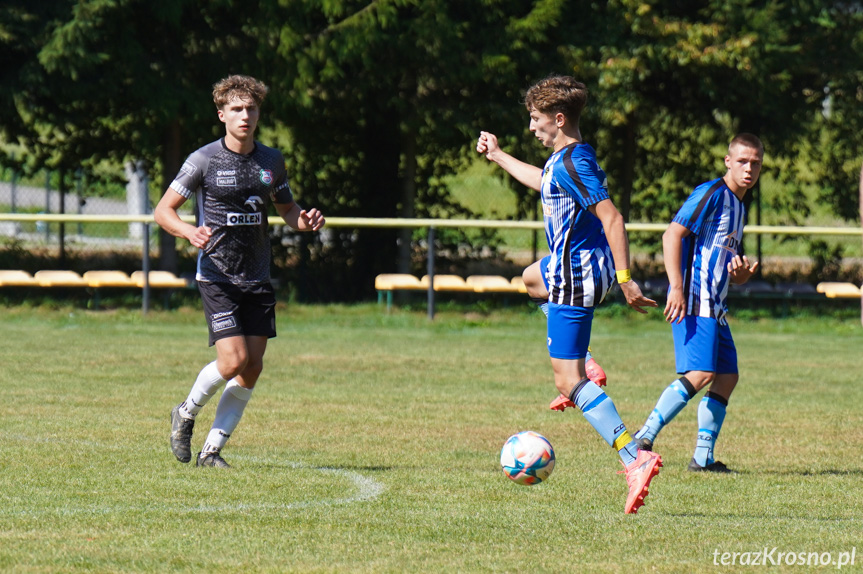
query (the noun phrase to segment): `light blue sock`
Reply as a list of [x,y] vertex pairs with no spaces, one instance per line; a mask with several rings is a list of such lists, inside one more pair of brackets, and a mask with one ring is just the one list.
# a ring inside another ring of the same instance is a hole
[[693,458],[699,465],[704,466],[714,463],[714,449],[717,438],[725,418],[728,400],[709,391],[699,404],[698,413],[698,422],[699,428],[695,450]]
[[636,438],[646,438],[650,441],[654,441],[659,432],[685,407],[688,401],[698,393],[684,375],[672,382],[662,393],[655,407],[640,430],[635,434]]
[[581,409],[584,417],[597,431],[608,444],[618,451],[622,461],[627,466],[634,462],[637,456],[637,447],[621,419],[611,398],[598,386],[586,379],[574,388],[570,395],[570,400]]

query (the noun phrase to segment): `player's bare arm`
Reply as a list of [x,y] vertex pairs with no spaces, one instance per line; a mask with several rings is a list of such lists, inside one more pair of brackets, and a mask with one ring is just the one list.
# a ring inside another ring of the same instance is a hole
[[195,248],[205,248],[212,234],[211,228],[204,226],[197,227],[182,221],[177,210],[186,201],[185,197],[169,188],[160,200],[154,211],[154,219],[159,226],[173,236],[187,239]]
[[759,266],[759,262],[755,262],[751,264],[746,256],[734,255],[727,265],[730,281],[735,284],[740,285],[748,281],[755,273]]
[[527,187],[536,191],[540,191],[542,179],[542,169],[538,167],[521,161],[506,153],[499,147],[497,137],[493,134],[483,131],[478,138],[476,149],[478,153],[484,154],[487,159],[496,163],[518,181]]
[[276,210],[286,223],[295,230],[300,231],[317,231],[323,227],[325,223],[325,219],[322,213],[318,209],[314,208],[307,210],[300,207],[296,202],[286,204],[275,203]]
[[662,239],[664,264],[669,282],[669,289],[664,314],[666,321],[670,323],[682,321],[686,313],[686,299],[683,292],[683,278],[681,270],[682,252],[682,240],[691,233],[689,229],[673,221],[664,233]]
[[[628,270],[630,266],[628,239],[623,218],[610,199],[605,199],[590,207],[590,211],[601,221],[612,252],[616,270]],[[643,295],[639,286],[633,279],[619,284],[629,306],[641,313],[648,313],[643,307],[657,307],[657,303]]]

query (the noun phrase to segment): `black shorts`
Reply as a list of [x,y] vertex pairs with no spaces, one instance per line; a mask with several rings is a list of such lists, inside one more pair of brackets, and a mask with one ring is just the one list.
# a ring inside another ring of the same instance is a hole
[[228,283],[211,283],[199,281],[198,286],[201,296],[209,332],[209,345],[213,346],[217,340],[233,336],[263,336],[271,338],[276,337],[275,320],[275,297],[272,285],[268,283],[249,286],[239,286]]

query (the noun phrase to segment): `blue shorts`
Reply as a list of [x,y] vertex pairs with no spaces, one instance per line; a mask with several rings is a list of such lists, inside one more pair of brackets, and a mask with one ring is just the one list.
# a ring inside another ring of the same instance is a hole
[[590,338],[594,308],[589,308],[549,303],[547,326],[549,354],[551,358],[570,360],[583,359],[587,355]]
[[716,319],[687,315],[681,323],[672,323],[672,331],[674,341],[677,373],[684,374],[689,371],[703,371],[721,374],[737,374],[738,370],[736,349],[729,326],[720,324]]

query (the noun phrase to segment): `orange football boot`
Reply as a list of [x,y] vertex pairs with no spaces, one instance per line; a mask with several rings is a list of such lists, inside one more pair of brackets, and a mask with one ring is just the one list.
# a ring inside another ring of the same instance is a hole
[[648,488],[652,478],[659,474],[659,469],[663,466],[661,456],[656,453],[650,451],[638,450],[638,455],[635,461],[624,468],[629,491],[625,506],[625,514],[636,514],[639,508],[644,505],[645,499],[649,492]]

